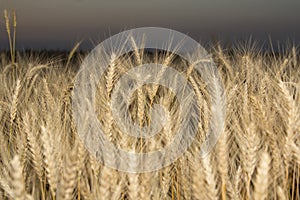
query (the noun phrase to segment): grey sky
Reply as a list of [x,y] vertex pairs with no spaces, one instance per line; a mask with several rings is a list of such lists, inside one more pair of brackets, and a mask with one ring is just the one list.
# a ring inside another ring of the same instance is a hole
[[269,33],[274,41],[278,40],[284,42],[289,38],[298,43],[300,42],[300,1],[294,0],[189,0],[68,0],[0,0],[0,48],[7,47],[7,40],[4,29],[3,10],[6,9],[10,10],[14,9],[17,11],[18,23],[17,42],[18,48],[49,48],[53,49],[62,48],[71,48],[75,42],[84,39],[84,46],[90,47],[90,39],[97,43],[104,39],[110,35],[115,34],[123,30],[137,27],[154,26],[164,27],[174,29],[186,33],[199,41],[208,41],[213,35],[224,41],[250,37],[251,34],[255,39],[262,41],[267,40]]

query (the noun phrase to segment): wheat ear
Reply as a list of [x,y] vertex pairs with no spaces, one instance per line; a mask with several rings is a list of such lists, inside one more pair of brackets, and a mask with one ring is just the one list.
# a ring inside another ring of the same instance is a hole
[[70,150],[71,152],[66,155],[66,157],[63,172],[62,177],[58,186],[59,186],[57,190],[57,195],[56,195],[58,200],[64,199],[65,200],[69,200],[74,199],[73,192],[76,182],[77,179],[76,179],[78,171],[78,165],[77,161],[78,159],[76,150],[76,146],[74,149]]
[[33,133],[32,128],[30,125],[29,115],[27,112],[24,117],[23,124],[24,122],[24,130],[26,134],[27,138],[28,146],[31,160],[32,160],[34,167],[35,170],[40,180],[41,181],[42,181],[43,171],[43,160],[42,149],[38,140],[38,136]]
[[205,177],[205,180],[206,196],[207,194],[206,198],[211,200],[215,199],[215,200],[219,199],[219,195],[217,184],[215,171],[214,166],[211,162],[211,155],[209,154],[202,159],[202,160]]
[[263,152],[261,156],[261,159],[258,167],[257,170],[256,178],[254,182],[254,192],[253,196],[255,200],[262,200],[267,199],[268,195],[268,191],[269,179],[270,164],[271,160],[269,155],[267,152]]
[[20,81],[20,79],[18,79],[16,83],[16,84],[14,92],[12,99],[10,113],[10,121],[12,127],[14,121],[16,118],[17,113],[18,99],[19,94],[21,86]]
[[23,167],[21,166],[20,157],[18,156],[14,156],[13,160],[10,162],[11,166],[10,173],[11,186],[13,193],[13,198],[17,200],[24,200],[31,199],[33,198],[26,194],[25,187],[24,179],[22,171],[23,171]]
[[58,176],[57,161],[55,155],[53,140],[52,136],[51,138],[50,135],[50,134],[46,128],[42,126],[42,128],[41,126],[42,132],[41,137],[43,145],[43,151],[45,167],[46,171],[46,175],[48,179],[48,181],[50,185],[50,189],[53,197],[55,196],[55,192],[57,188],[57,174]]
[[278,186],[277,191],[278,199],[281,200],[286,200],[287,198],[287,197],[283,189],[281,188],[283,187]]

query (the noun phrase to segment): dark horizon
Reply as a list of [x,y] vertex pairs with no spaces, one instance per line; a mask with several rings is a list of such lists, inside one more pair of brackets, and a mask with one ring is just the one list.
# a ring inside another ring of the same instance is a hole
[[8,50],[9,46],[5,28],[5,23],[3,17],[3,10],[16,10],[17,16],[17,41],[16,45],[18,50],[30,49],[37,50],[45,49],[60,50],[70,50],[78,41],[83,41],[80,49],[91,49],[96,45],[105,39],[124,30],[140,27],[145,27],[149,26],[170,28],[181,32],[188,35],[205,46],[207,44],[211,44],[215,40],[219,41],[225,45],[239,41],[243,41],[247,40],[251,37],[253,41],[257,41],[258,47],[264,46],[267,48],[270,44],[269,36],[276,50],[278,41],[281,45],[285,45],[287,41],[296,45],[300,44],[300,12],[298,12],[300,6],[300,2],[289,0],[268,0],[262,1],[256,0],[244,2],[237,0],[229,0],[225,2],[220,0],[208,1],[188,0],[184,1],[176,0],[166,0],[162,1],[158,0],[130,0],[124,1],[116,0],[106,1],[102,0],[98,1],[94,0],[57,0],[49,1],[43,0],[39,1],[31,0],[24,1],[14,0],[0,0],[1,9],[0,28],[0,50]]

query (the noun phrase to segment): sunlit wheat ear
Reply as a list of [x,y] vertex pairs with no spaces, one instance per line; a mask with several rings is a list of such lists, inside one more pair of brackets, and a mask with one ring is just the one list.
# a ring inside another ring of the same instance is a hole
[[286,60],[285,58],[281,64],[280,63],[279,69],[276,73],[276,78],[279,79],[281,78],[279,77],[283,74],[282,73],[287,66],[288,66],[289,61],[290,60],[286,58]]
[[16,84],[12,98],[10,112],[10,124],[12,128],[15,119],[16,119],[18,103],[18,98],[21,86],[20,80],[19,78],[16,82]]
[[206,199],[206,197],[205,174],[202,172],[204,171],[202,163],[200,159],[198,158],[193,158],[193,160],[191,160],[191,168],[192,186],[192,193],[193,199]]
[[92,196],[91,191],[90,182],[87,174],[86,173],[84,174],[83,175],[78,178],[80,178],[78,188],[79,194],[77,195],[81,197],[80,198],[88,199],[92,199],[91,196]]
[[[113,197],[117,198],[121,198],[124,194],[125,196],[126,186],[126,174],[123,174],[123,172],[118,172],[117,170],[110,168],[104,166],[102,171],[100,188],[99,192],[103,194],[104,190],[108,190],[104,192],[107,192],[108,194],[103,195],[102,199],[107,199],[107,197],[111,198]],[[108,179],[103,179],[103,178],[107,178]]]
[[[11,33],[10,22],[7,10],[5,9],[4,11],[4,15],[6,27],[7,34],[9,42],[10,51],[11,57],[11,62],[14,63],[14,46],[13,46],[14,44],[11,38]],[[16,25],[15,19],[13,22],[13,25]],[[14,33],[14,39],[15,37],[15,31]]]
[[30,157],[33,163],[34,168],[40,180],[42,180],[43,174],[43,160],[42,149],[40,145],[40,143],[39,136],[34,133],[33,130],[34,126],[33,128],[31,122],[29,119],[29,115],[27,112],[24,117],[24,129],[25,133],[26,133]]
[[201,85],[200,87],[198,82],[197,84],[197,80],[192,76],[189,76],[188,79],[190,82],[196,95],[197,100],[197,104],[198,108],[203,108],[203,113],[200,113],[202,120],[199,120],[197,125],[198,133],[196,137],[199,139],[200,144],[203,142],[205,137],[206,137],[206,133],[205,132],[209,125],[209,120],[211,115],[210,112],[211,112],[209,108],[208,107],[209,102],[206,102],[206,100],[204,100],[204,97],[203,92],[205,95],[209,95],[206,92],[206,91],[201,90]]
[[254,183],[254,193],[253,195],[254,199],[260,199],[262,200],[267,199],[268,195],[268,187],[270,183],[269,182],[270,176],[269,178],[270,164],[271,160],[269,155],[267,152],[263,152],[261,156],[260,162],[257,169],[257,172]]
[[[145,110],[145,95],[143,94],[143,90],[142,88],[138,88],[137,91],[137,100],[138,102],[137,107],[138,111],[137,115],[140,128],[141,127],[143,126]],[[133,37],[130,37],[132,44],[132,45],[134,49],[134,56],[137,62],[138,66],[142,65],[143,63],[143,51],[140,51],[139,48],[136,43]],[[142,84],[137,83],[140,85]],[[139,81],[138,79],[137,81]]]
[[139,199],[140,199],[140,182],[139,177],[140,179],[140,174],[128,174],[128,196],[130,200]]
[[293,46],[292,49],[292,54],[291,52],[292,56],[293,65],[296,66],[298,65],[298,58],[297,57],[299,56],[297,56],[299,52],[299,50],[297,53],[297,50],[295,46]]
[[225,74],[230,78],[228,79],[232,80],[234,76],[233,65],[232,65],[230,60],[228,60],[224,54],[222,49],[221,48],[220,43],[217,47],[218,60],[219,58],[223,64],[224,64],[226,68],[226,72],[229,72]]
[[101,171],[101,175],[99,191],[101,195],[100,199],[104,199],[102,200],[108,199],[111,197],[112,193],[112,188],[116,186],[114,184],[117,177],[115,170],[108,167],[104,166]]
[[57,167],[57,158],[55,154],[56,153],[54,149],[55,147],[55,145],[53,141],[53,137],[50,136],[49,130],[42,126],[41,128],[42,132],[41,133],[41,137],[43,145],[43,151],[45,166],[46,174],[51,190],[52,196],[55,196],[55,193],[57,188],[57,184],[58,172],[59,174]]
[[117,173],[116,171],[116,177],[112,183],[113,184],[111,188],[110,187],[111,194],[111,198],[114,199],[120,199],[124,198],[126,189],[126,174],[122,172]]
[[291,147],[291,150],[296,160],[296,164],[297,162],[299,166],[300,164],[300,147],[298,146],[294,143],[292,143],[290,147]]
[[[37,73],[42,69],[49,68],[49,66],[47,65],[32,65],[31,63],[29,67],[28,65],[28,68],[26,72],[25,77],[26,81],[33,82],[35,81],[32,81],[36,79],[32,77],[36,77],[38,75]],[[46,78],[42,79],[46,81]]]
[[228,179],[228,163],[229,159],[228,152],[227,135],[228,133],[227,131],[222,133],[221,134],[218,141],[216,146],[217,150],[217,154],[218,160],[217,159],[218,166],[218,170],[221,176],[222,184],[221,190],[222,194],[222,198],[223,200],[226,199],[226,187]]
[[[138,65],[142,65],[143,61],[143,52],[144,54],[143,46],[138,47],[134,38],[131,35],[130,39],[134,50],[134,55],[136,59]],[[140,44],[144,45],[143,42]],[[144,37],[143,39],[145,39]],[[143,50],[140,50],[141,49]]]
[[203,167],[205,178],[204,177],[205,181],[206,197],[208,199],[214,200],[219,199],[219,193],[218,186],[216,178],[216,174],[215,165],[212,161],[211,163],[211,155],[209,154],[203,158],[202,159]]
[[49,86],[47,81],[44,77],[43,82],[43,90],[44,88],[43,92],[44,91],[43,93],[45,97],[46,98],[48,103],[48,108],[49,106],[52,110],[55,106],[55,100],[49,88]]
[[186,155],[182,158],[180,158],[180,172],[179,170],[180,181],[181,197],[181,198],[186,199],[192,199],[192,190],[191,186],[192,182],[192,171],[190,166],[191,162],[190,160],[192,159],[190,153],[185,153],[188,155]]
[[277,191],[278,199],[281,200],[287,200],[288,199],[285,192],[284,193],[284,189],[278,186]]
[[171,184],[171,179],[170,174],[171,170],[171,166],[166,166],[168,167],[164,167],[161,171],[160,169],[160,188],[161,186],[160,192],[163,199],[166,199],[168,196],[169,189]]
[[149,172],[141,174],[141,190],[140,190],[141,195],[141,199],[149,200],[153,198],[155,192],[156,194],[157,190],[160,190],[159,183],[160,175],[159,171],[154,171],[156,172]]
[[[167,198],[170,186],[171,186],[171,176],[172,168],[170,165],[165,167],[160,171],[160,176],[161,191],[163,198]],[[171,117],[167,111],[166,114],[166,124],[163,129],[163,135],[161,140],[163,140],[160,142],[166,143],[168,144],[172,139],[172,121]],[[168,103],[166,99],[163,99],[161,105],[168,106]],[[164,102],[166,103],[163,103]]]
[[[169,54],[169,52],[162,62],[162,67],[158,73],[156,78],[156,82],[159,82],[162,78],[167,68],[171,64],[172,60],[175,55],[173,53]],[[155,96],[156,96],[159,86],[160,85],[154,85],[151,87],[149,87],[148,91],[149,95],[150,103],[151,105],[153,101]],[[156,58],[159,56],[157,54],[155,58],[155,59],[158,64],[160,58]]]
[[13,198],[17,200],[21,200],[34,199],[29,195],[27,194],[25,190],[25,186],[24,179],[22,171],[23,171],[23,166],[21,166],[20,160],[19,156],[15,156],[11,162],[10,177],[10,183],[12,190],[13,194]]
[[118,73],[116,67],[116,63],[115,58],[116,60],[116,55],[114,52],[111,56],[110,63],[108,67],[108,69],[106,77],[106,88],[107,92],[106,90],[108,96],[110,97],[113,87],[114,84],[116,80],[115,81],[116,77],[116,73]]
[[237,200],[240,199],[241,199],[241,195],[242,181],[242,167],[240,166],[238,166],[237,170],[233,176],[232,183],[233,181],[233,199]]
[[70,52],[68,56],[67,63],[65,67],[67,69],[70,63],[72,58],[74,55],[76,51],[79,47],[81,44],[81,42],[77,42]]
[[[87,151],[84,146],[83,142],[79,139],[78,135],[76,135],[75,138],[75,143],[72,151],[76,152],[77,154],[75,157],[77,158],[76,163],[76,169],[77,173],[75,187],[75,191],[78,191],[77,192],[78,196],[81,196],[82,194],[82,189],[84,194],[85,191],[87,194],[87,188],[88,186],[81,188],[82,184],[81,184],[83,177],[86,177],[86,170],[85,166],[87,163],[87,159],[88,159],[87,155]],[[75,192],[74,196],[77,193]]]
[[76,150],[76,146],[74,149],[70,150],[70,152],[66,154],[66,158],[65,159],[63,173],[59,183],[56,196],[58,200],[61,199],[67,200],[70,199],[74,199],[74,195],[73,193],[77,179],[76,180],[78,173],[78,162],[77,164],[78,159]]
[[[1,168],[0,173],[0,191],[4,192],[3,193],[3,198],[6,197],[14,198],[13,197],[13,189],[11,188],[11,184],[10,170],[11,169],[10,162],[11,157],[7,152],[1,151],[0,153],[1,161],[2,161],[0,164]],[[5,140],[3,136],[3,135],[0,134],[0,140],[1,144],[5,144],[7,142],[5,137]]]
[[257,133],[257,131],[256,127],[254,123],[252,123],[247,126],[246,125],[245,135],[239,135],[239,141],[238,141],[241,152],[242,161],[242,167],[247,179],[247,190],[249,196],[250,194],[250,185],[253,173],[254,173],[255,167],[257,163],[258,155],[258,151],[260,147],[260,139]]
[[[19,102],[18,98],[20,91],[21,86],[20,81],[20,79],[19,78],[16,82],[16,85],[14,89],[12,99],[11,97],[10,114],[10,118],[9,135],[9,143],[13,143],[13,138],[14,140],[13,133],[16,126],[15,125],[17,113],[18,106],[18,102]],[[8,147],[9,150],[12,147]],[[10,152],[9,153],[10,155]]]
[[6,30],[9,36],[11,34],[10,30],[10,26],[9,23],[10,25],[9,20],[8,14],[6,8],[4,11],[4,15],[6,26]]
[[286,119],[286,123],[287,129],[286,131],[287,133],[285,137],[285,142],[283,150],[284,161],[286,172],[286,180],[289,172],[289,167],[291,160],[291,156],[292,150],[291,152],[291,147],[295,139],[296,133],[297,133],[297,129],[300,125],[300,116],[299,118],[300,109],[297,105],[297,103],[294,99],[292,94],[290,94],[290,92],[284,82],[280,81],[279,83],[279,87],[280,87],[284,95],[284,100],[286,104],[286,108],[285,108],[287,116]]
[[8,178],[9,176],[7,171],[3,169],[2,170],[0,177],[0,184],[2,195],[1,197],[8,197],[13,198],[14,194],[13,195],[13,191],[10,185],[10,178]]

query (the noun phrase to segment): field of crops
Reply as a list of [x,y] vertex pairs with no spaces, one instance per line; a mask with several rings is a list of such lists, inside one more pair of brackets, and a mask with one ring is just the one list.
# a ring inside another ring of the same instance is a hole
[[202,142],[201,137],[207,133],[210,115],[210,100],[205,85],[197,73],[186,73],[188,68],[187,63],[178,61],[176,55],[166,53],[152,56],[136,51],[130,56],[125,56],[109,67],[99,83],[97,115],[105,134],[109,140],[120,148],[142,153],[165,147],[172,139],[177,128],[176,119],[178,103],[175,96],[166,88],[153,85],[145,85],[132,95],[130,108],[131,118],[141,126],[146,126],[149,121],[149,110],[154,103],[163,105],[169,113],[168,121],[158,135],[150,139],[127,137],[117,126],[111,115],[110,99],[114,86],[123,73],[137,65],[137,60],[144,62],[154,61],[172,66],[186,75],[194,90],[198,91],[197,100],[201,115],[201,119],[194,142],[188,150],[172,164],[159,170],[145,173],[126,173],[105,166],[89,153],[78,136],[72,113],[72,94],[74,79],[84,55],[76,54],[66,62],[67,57],[50,58],[44,55],[18,53],[13,63],[9,54],[1,53],[0,80],[0,141],[1,145],[0,160],[0,199],[7,199],[299,199],[300,169],[300,65],[298,52],[294,46],[278,55],[260,53],[256,48],[240,46],[229,55],[219,47],[213,50],[212,54],[225,88],[226,106],[225,129],[212,151],[204,159],[197,156]]

